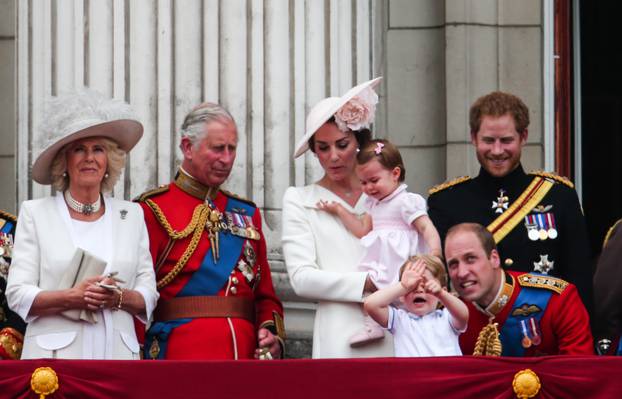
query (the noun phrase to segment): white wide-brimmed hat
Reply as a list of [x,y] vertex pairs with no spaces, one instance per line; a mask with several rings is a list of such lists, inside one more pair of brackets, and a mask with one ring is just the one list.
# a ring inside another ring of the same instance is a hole
[[104,137],[115,141],[123,151],[128,152],[133,148],[142,136],[143,132],[143,126],[135,117],[129,104],[119,100],[110,99],[93,90],[85,90],[78,92],[64,94],[60,96],[51,98],[46,104],[46,109],[41,128],[44,143],[42,147],[43,149],[35,161],[32,168],[32,179],[41,184],[52,184],[51,165],[58,152],[66,145],[74,141],[91,137]]
[[[381,81],[382,77],[378,77],[369,81],[360,84],[350,89],[342,97],[332,97],[326,98],[318,102],[310,111],[307,117],[305,134],[298,143],[293,158],[297,158],[309,149],[308,144],[309,139],[313,136],[316,131],[352,99],[362,93],[367,89],[372,89]],[[373,121],[373,111],[370,119]]]

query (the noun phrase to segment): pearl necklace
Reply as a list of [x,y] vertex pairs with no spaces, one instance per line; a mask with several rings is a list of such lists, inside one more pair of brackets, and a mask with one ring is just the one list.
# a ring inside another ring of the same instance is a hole
[[88,216],[99,211],[101,207],[101,194],[98,198],[94,203],[84,204],[74,199],[71,195],[69,190],[64,191],[64,197],[68,206],[75,211],[84,215]]

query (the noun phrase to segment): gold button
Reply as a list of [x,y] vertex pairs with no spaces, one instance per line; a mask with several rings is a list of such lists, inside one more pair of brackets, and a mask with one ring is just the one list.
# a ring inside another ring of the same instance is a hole
[[237,289],[236,287],[232,287],[231,286],[230,291],[232,294],[236,294],[237,293]]
[[504,262],[505,265],[508,266],[512,266],[514,262],[511,258],[507,258]]
[[239,281],[237,277],[233,277],[232,279],[232,283],[234,284],[238,284]]

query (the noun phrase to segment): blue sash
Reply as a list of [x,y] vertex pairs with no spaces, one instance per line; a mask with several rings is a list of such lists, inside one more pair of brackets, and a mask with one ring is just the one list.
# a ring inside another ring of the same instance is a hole
[[[241,254],[245,238],[234,235],[227,230],[219,232],[219,252],[220,258],[214,263],[211,247],[206,253],[200,267],[192,276],[187,283],[177,295],[177,297],[196,296],[215,295],[223,286],[236,266]],[[168,337],[175,328],[193,320],[189,318],[185,318],[162,322],[157,322],[152,325],[146,335],[144,350],[146,359],[150,359],[149,353],[154,337],[157,338],[160,349],[157,359],[165,359]],[[250,217],[254,215],[256,208],[245,202],[229,197],[226,207],[225,212],[244,210],[246,215]]]
[[[500,332],[500,338],[502,345],[502,356],[510,356],[519,357],[523,356],[525,350],[521,343],[523,336],[521,325],[521,319],[528,323],[530,318],[534,318],[538,325],[545,311],[552,294],[551,290],[540,288],[522,287],[520,292]],[[530,306],[534,305],[541,309],[541,311],[527,315],[513,315],[514,311],[522,307],[524,305]],[[527,324],[527,331],[529,331],[529,324]]]
[[5,220],[5,224],[4,225],[0,231],[0,232],[8,234],[10,233],[14,225],[11,221],[7,220]]
[[616,355],[621,356],[622,356],[622,336],[621,334],[619,341],[618,347],[617,350]]

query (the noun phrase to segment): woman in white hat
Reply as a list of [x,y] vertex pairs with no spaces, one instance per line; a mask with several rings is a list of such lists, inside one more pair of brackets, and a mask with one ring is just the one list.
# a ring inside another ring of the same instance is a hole
[[317,205],[320,201],[337,201],[351,212],[360,214],[364,212],[364,197],[355,170],[357,149],[372,137],[369,127],[373,120],[378,97],[373,89],[382,78],[377,78],[352,88],[342,96],[323,99],[312,108],[307,118],[306,133],[296,147],[294,157],[298,157],[310,149],[316,156],[325,174],[316,183],[303,187],[291,187],[286,190],[283,201],[283,230],[282,241],[284,256],[291,283],[296,294],[319,302],[315,318],[313,341],[313,358],[381,357],[393,355],[393,346],[390,338],[357,348],[350,348],[349,339],[363,323],[364,317],[361,306],[364,291],[371,291],[375,289],[366,273],[357,271],[357,267],[364,253],[360,240],[350,233],[337,217],[319,209]]
[[126,153],[141,139],[143,126],[133,118],[129,105],[120,101],[110,100],[93,91],[85,91],[53,98],[48,103],[43,134],[49,143],[37,158],[32,169],[33,179],[42,184],[51,184],[57,195],[23,202],[21,206],[7,288],[8,305],[27,322],[22,358],[139,359],[139,346],[134,328],[133,315],[145,323],[149,318],[158,298],[148,238],[141,207],[133,203],[103,196],[102,193],[110,192],[124,167]]

